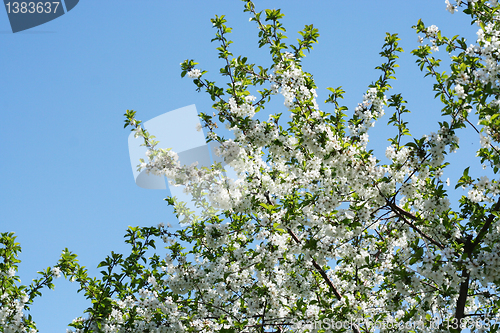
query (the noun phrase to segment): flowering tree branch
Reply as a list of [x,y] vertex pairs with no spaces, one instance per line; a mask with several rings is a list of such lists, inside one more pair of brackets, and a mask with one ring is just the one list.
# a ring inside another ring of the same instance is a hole
[[[6,249],[0,279],[1,303],[0,325],[32,329],[34,322],[20,317],[42,286],[51,286],[51,279],[61,274],[76,281],[93,304],[86,318],[80,317],[71,324],[75,332],[185,332],[238,333],[337,331],[372,332],[385,330],[425,332],[446,331],[496,331],[490,320],[500,320],[500,218],[500,187],[497,174],[500,170],[500,80],[500,26],[498,1],[446,2],[451,14],[461,9],[480,25],[476,44],[468,46],[463,38],[444,36],[436,25],[427,26],[420,20],[415,27],[421,44],[412,52],[421,70],[433,81],[433,88],[443,105],[437,131],[413,138],[406,121],[407,103],[399,92],[391,94],[390,79],[394,79],[400,49],[398,35],[387,33],[382,49],[381,75],[368,89],[352,112],[340,103],[345,90],[331,87],[326,103],[333,103],[333,114],[324,111],[318,102],[314,77],[303,69],[301,60],[319,39],[319,31],[312,25],[305,26],[296,45],[285,43],[284,15],[278,8],[257,12],[252,1],[245,0],[245,10],[258,27],[258,47],[268,47],[273,64],[268,68],[249,63],[247,56],[234,56],[229,50],[231,29],[223,15],[212,18],[219,57],[225,60],[220,72],[228,81],[226,90],[207,78],[209,72],[199,69],[193,59],[181,63],[181,76],[191,78],[197,91],[206,91],[216,112],[201,115],[202,125],[210,129],[206,140],[220,142],[219,154],[238,176],[234,179],[227,178],[220,163],[207,168],[182,165],[175,151],[157,148],[155,137],[142,128],[135,111],[127,111],[125,123],[143,140],[148,152],[137,168],[169,178],[173,184],[184,186],[202,212],[199,217],[174,198],[166,198],[183,224],[175,233],[161,223],[156,227],[130,228],[125,238],[132,248],[129,256],[113,253],[100,263],[102,278],[91,279],[69,251],[64,252],[57,266],[47,269],[30,294],[16,284],[16,263],[12,255],[19,249],[5,236]],[[456,203],[450,203],[450,181],[441,179],[448,165],[447,155],[460,149],[459,136],[469,127],[482,145],[476,154],[487,171],[477,179],[466,166],[454,190],[469,189]],[[369,149],[370,128],[380,122],[386,110],[394,110],[386,125],[396,128],[386,152],[386,164]],[[282,97],[284,112],[269,115],[267,122],[257,115],[277,95]],[[448,74],[436,70],[442,60],[433,55],[441,47],[451,54]],[[218,134],[218,122],[224,123],[234,136],[228,140]],[[470,112],[477,114],[479,125],[471,125]],[[156,238],[166,245],[156,250]],[[287,123],[280,117],[290,115]]]

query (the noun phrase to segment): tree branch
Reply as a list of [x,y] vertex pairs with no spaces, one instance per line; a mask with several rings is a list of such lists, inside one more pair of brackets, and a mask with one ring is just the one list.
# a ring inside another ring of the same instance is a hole
[[[464,267],[462,271],[462,277],[463,281],[461,282],[459,292],[459,296],[457,300],[456,307],[455,317],[457,320],[457,324],[460,325],[461,321],[465,316],[465,307],[468,294],[470,278],[470,272]],[[471,241],[471,235],[467,239],[464,249],[464,251],[469,258],[471,254],[473,249],[473,244]]]
[[[314,267],[323,278],[326,283],[332,291],[337,299],[340,301],[342,299],[342,295],[341,295],[324,270],[320,267],[318,263],[313,259],[312,262]],[[287,229],[288,232],[297,244],[301,243],[297,236],[288,228]],[[357,333],[361,333],[360,332],[358,328],[357,325],[353,324],[352,327],[353,331]]]
[[[465,307],[469,289],[470,273],[465,267],[462,271],[462,279],[464,279],[460,285],[459,296],[457,301],[455,317],[460,325],[462,319],[466,316],[465,311]],[[469,235],[465,244],[464,252],[470,259],[475,248],[482,240],[485,236],[494,219],[495,215],[491,213],[483,226],[474,240],[472,242],[472,235]],[[499,211],[500,207],[500,197],[497,202],[493,208],[491,212]]]
[[[476,246],[480,243],[486,234],[494,219],[495,215],[491,213],[487,220],[476,237],[471,246],[471,252],[473,251]],[[496,204],[493,208],[492,212],[500,211],[500,198],[499,198]]]
[[403,222],[410,226],[411,228],[424,238],[441,249],[445,248],[444,247],[443,245],[426,234],[422,231],[414,224],[405,217],[407,217],[412,219],[413,220],[417,220],[417,217],[416,217],[410,213],[400,208],[400,207],[393,203],[388,200],[386,200],[387,203],[394,213],[403,220]]

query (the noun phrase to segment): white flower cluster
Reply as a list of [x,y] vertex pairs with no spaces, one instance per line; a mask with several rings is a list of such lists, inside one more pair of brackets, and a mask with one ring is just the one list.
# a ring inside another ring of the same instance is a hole
[[473,71],[473,75],[482,83],[485,84],[490,83],[496,87],[500,87],[498,79],[500,72],[500,65],[498,60],[498,56],[500,51],[500,32],[495,21],[487,24],[484,28],[480,28],[477,32],[477,41],[478,45],[471,45],[468,49],[468,54],[473,54],[480,55],[484,66],[483,68],[478,68]]
[[448,128],[442,127],[437,133],[431,132],[430,136],[426,136],[426,140],[430,147],[430,151],[431,157],[429,163],[432,167],[436,167],[442,164],[444,160],[446,148],[449,147],[449,152],[455,152],[457,146],[459,142],[459,137],[453,133],[452,134]]
[[[485,201],[490,203],[495,201],[494,199],[500,192],[500,188],[499,184],[495,181],[491,181],[487,176],[481,176],[479,181],[474,184],[472,189],[469,190],[467,195],[470,200],[477,203]],[[492,196],[488,196],[489,193]]]
[[239,117],[248,117],[252,118],[255,114],[255,109],[252,103],[255,99],[255,96],[246,96],[245,101],[245,102],[240,105],[239,105],[233,97],[229,98],[228,102],[230,109],[231,114],[232,114]]
[[278,133],[278,129],[276,125],[270,119],[266,122],[252,121],[250,129],[246,135],[252,142],[256,147],[261,147],[270,146],[272,141],[279,137]]
[[189,78],[196,79],[197,79],[201,76],[201,72],[200,70],[195,68],[195,69],[190,70],[187,74]]
[[449,0],[445,0],[446,6],[446,10],[450,12],[452,14],[454,14],[456,10],[456,7],[449,2]]
[[226,163],[234,167],[238,167],[240,161],[243,156],[244,152],[238,143],[233,141],[234,140],[230,139],[225,141],[217,151],[219,156],[224,158]]
[[369,128],[374,126],[375,122],[373,121],[384,115],[384,111],[383,107],[387,100],[385,96],[384,96],[383,100],[377,96],[377,88],[370,88],[367,92],[363,97],[363,102],[359,104],[355,109],[354,115],[361,120],[359,124],[355,125],[350,125],[349,127],[351,135],[355,136],[359,136],[365,134]]
[[432,45],[431,48],[431,50],[435,52],[439,51],[439,46],[438,48],[436,38],[438,37],[439,29],[436,25],[430,25],[426,30],[426,37],[431,39],[430,40]]
[[53,267],[51,271],[52,275],[56,278],[59,278],[61,276],[61,272],[60,268],[56,266],[57,267]]
[[178,174],[177,170],[181,169],[180,161],[179,163],[178,158],[178,154],[171,150],[160,149],[153,152],[149,151],[146,154],[149,159],[148,163],[143,162],[140,166],[141,170],[145,168],[147,173],[152,173],[156,175],[163,175],[169,178],[173,179],[177,179],[176,177]]
[[[294,61],[290,61],[286,62],[281,62],[276,65],[274,69],[274,75],[273,80],[277,82],[272,85],[272,90],[277,92],[280,87],[281,89],[281,94],[285,97],[284,104],[290,110],[301,105],[297,102],[302,99],[306,100],[311,99],[315,109],[319,109],[316,100],[317,94],[315,89],[308,89],[305,85],[304,73],[302,72],[301,68],[296,65]],[[292,59],[289,56],[285,58]]]
[[[446,152],[454,152],[459,142],[454,130],[445,125],[437,132],[426,136],[419,147],[393,145],[387,148],[386,155],[392,163],[382,166],[367,148],[368,130],[384,112],[385,98],[374,88],[370,88],[356,109],[349,127],[351,136],[360,137],[353,145],[347,136],[340,135],[335,123],[317,107],[315,90],[306,87],[309,78],[294,61],[292,54],[286,53],[270,78],[272,92],[282,94],[292,117],[289,129],[281,129],[270,117],[268,122],[247,118],[244,125],[232,121],[229,128],[235,135],[234,140],[223,141],[218,153],[238,174],[238,180],[226,179],[219,168],[199,169],[194,165],[181,167],[174,152],[151,149],[148,162],[143,165],[148,171],[166,175],[177,183],[186,185],[186,190],[197,200],[226,213],[227,223],[190,220],[198,235],[199,257],[191,264],[182,256],[165,256],[162,273],[150,276],[147,284],[137,297],[117,301],[105,332],[118,332],[132,310],[136,308],[141,319],[135,324],[137,329],[164,332],[183,331],[186,317],[194,330],[212,333],[244,322],[247,327],[260,327],[262,317],[269,323],[279,323],[286,319],[314,321],[324,315],[317,299],[321,295],[337,293],[326,309],[340,316],[348,312],[346,320],[374,318],[382,313],[386,322],[403,321],[410,312],[414,318],[453,319],[453,314],[449,310],[457,303],[464,264],[471,272],[471,278],[482,281],[470,289],[482,293],[500,272],[500,222],[496,221],[484,241],[485,251],[469,261],[462,260],[457,244],[465,242],[461,222],[451,221],[450,201],[440,187]],[[496,200],[500,191],[497,182],[484,177],[474,184],[468,196],[474,202]],[[231,114],[240,117],[253,117],[255,96],[230,97],[226,104]],[[459,100],[466,98],[470,83],[477,74],[464,70],[456,77],[454,91]],[[492,299],[475,298],[465,309],[471,312],[488,307]],[[427,38],[437,38],[439,30],[435,25],[426,29]],[[485,130],[482,146],[488,145],[491,132]],[[295,332],[307,331],[306,325],[297,324]],[[422,327],[422,332],[435,332],[431,327]],[[175,240],[164,237],[165,242],[175,245]],[[224,324],[212,318],[226,317]],[[171,298],[178,295],[177,304]]]
[[439,32],[439,28],[435,25],[432,25],[427,28],[426,33],[427,37],[436,38],[437,38]]
[[[492,11],[493,17],[486,23],[478,24],[482,27],[477,31],[477,45],[471,44],[466,51],[466,55],[480,60],[472,69],[467,72],[461,72],[455,81],[455,93],[459,99],[463,99],[467,97],[465,91],[478,85],[485,86],[490,85],[495,89],[500,89],[500,64],[499,60],[500,50],[500,31],[498,22],[499,16],[498,11]],[[479,115],[479,120],[478,125],[482,125],[480,136],[480,143],[482,151],[478,150],[478,155],[482,157],[489,155],[488,159],[492,167],[499,167],[497,160],[499,156],[500,146],[494,143],[500,141],[500,136],[498,133],[498,126],[492,118],[492,114],[485,111],[485,107],[477,107],[476,111]],[[469,198],[475,202],[479,202],[485,200],[485,195],[481,194],[481,190],[474,188],[468,194]],[[494,96],[495,100],[491,101],[489,106],[495,109],[500,106],[500,98]],[[490,1],[486,6],[498,6],[498,1]],[[469,113],[472,107],[467,104]],[[485,156],[485,151],[490,151]]]
[[4,333],[35,333],[37,329],[31,329],[26,326],[24,320],[24,315],[23,311],[25,306],[29,299],[25,293],[20,299],[11,300],[12,296],[5,293],[0,296],[0,303],[4,304],[0,308],[0,327]]
[[467,95],[464,90],[464,87],[457,83],[454,89],[456,94],[459,99],[465,99],[465,98]]
[[490,251],[483,251],[479,254],[477,258],[473,259],[467,258],[465,264],[466,262],[466,267],[470,272],[473,279],[478,279],[484,283],[496,283],[499,281],[500,273],[500,246],[496,241],[494,245]]

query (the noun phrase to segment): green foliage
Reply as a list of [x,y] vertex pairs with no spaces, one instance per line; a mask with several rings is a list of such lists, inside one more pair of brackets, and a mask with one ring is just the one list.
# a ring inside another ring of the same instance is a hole
[[[70,323],[76,332],[109,332],[118,327],[123,332],[266,332],[268,326],[278,332],[309,331],[313,329],[294,327],[294,321],[352,321],[343,331],[366,332],[375,329],[368,324],[391,320],[402,326],[420,317],[422,328],[456,332],[472,316],[483,320],[499,315],[498,285],[500,192],[497,180],[473,177],[467,167],[454,189],[470,188],[468,195],[460,197],[458,210],[450,207],[448,192],[441,177],[446,166],[445,156],[459,148],[458,133],[468,128],[481,135],[481,146],[476,155],[497,175],[500,157],[496,144],[500,141],[500,125],[497,78],[488,71],[498,59],[498,53],[487,54],[490,46],[498,41],[498,8],[483,0],[461,5],[474,22],[480,23],[484,36],[472,50],[460,36],[446,37],[434,26],[426,26],[420,19],[414,28],[424,43],[411,52],[424,76],[432,78],[435,96],[442,104],[439,132],[419,138],[413,137],[404,115],[410,112],[402,93],[389,93],[401,51],[398,34],[386,34],[381,53],[380,73],[350,117],[341,103],[345,90],[331,87],[326,102],[334,105],[334,114],[323,112],[316,103],[316,85],[312,75],[303,70],[301,60],[319,39],[319,31],[311,24],[304,27],[296,44],[287,44],[281,9],[273,9],[257,12],[252,1],[244,0],[245,8],[258,28],[258,47],[268,47],[272,63],[269,69],[249,62],[248,57],[231,53],[230,29],[223,14],[212,19],[218,56],[224,63],[219,73],[228,83],[217,86],[191,58],[181,63],[181,77],[191,77],[197,91],[207,92],[217,113],[202,113],[200,119],[209,132],[207,141],[215,141],[235,156],[229,163],[238,168],[240,187],[223,178],[221,164],[193,170],[175,164],[169,149],[156,149],[155,137],[143,129],[133,110],[125,112],[125,125],[143,139],[149,153],[147,161],[142,160],[139,169],[154,169],[161,158],[163,168],[176,170],[175,183],[187,182],[196,204],[205,214],[199,217],[176,198],[165,199],[185,226],[174,232],[164,226],[128,228],[124,241],[131,246],[129,255],[112,253],[99,263],[101,277],[90,277],[86,268],[78,263],[77,256],[65,248],[56,266],[45,269],[30,286],[21,285],[17,274],[19,247],[12,233],[1,234],[0,271],[1,309],[10,309],[5,323],[35,329],[33,320],[15,315],[27,309],[44,287],[54,288],[53,279],[60,274],[79,284],[80,290],[92,304],[84,317]],[[397,130],[386,153],[390,163],[382,164],[367,147],[368,130],[384,113],[384,106],[393,110],[387,122]],[[252,118],[280,91],[291,118],[285,125],[279,112],[270,116],[268,122]],[[235,140],[227,140],[215,133],[220,123],[239,131]],[[433,54],[441,47],[451,54],[449,72],[441,71],[442,61]],[[213,208],[205,197],[210,193],[214,197],[227,194],[225,209]],[[472,110],[479,118],[480,130],[469,120]],[[488,326],[490,332],[498,331],[498,325]],[[238,189],[244,191],[237,203]],[[256,96],[252,96],[252,88],[258,88]],[[328,332],[323,326],[317,332]]]

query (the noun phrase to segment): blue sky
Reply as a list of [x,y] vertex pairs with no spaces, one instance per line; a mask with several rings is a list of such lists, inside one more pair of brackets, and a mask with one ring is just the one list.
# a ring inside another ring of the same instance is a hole
[[[216,44],[210,42],[214,34],[210,18],[224,14],[233,30],[233,53],[247,55],[249,61],[269,67],[268,51],[257,47],[257,29],[239,1],[185,1],[93,0],[80,2],[71,12],[43,25],[15,34],[11,32],[6,12],[0,9],[0,114],[2,121],[0,136],[1,163],[0,232],[15,232],[22,247],[19,275],[26,285],[36,276],[36,271],[54,265],[65,247],[78,254],[81,262],[97,275],[96,265],[111,251],[128,253],[122,238],[128,226],[146,226],[176,221],[163,199],[169,194],[166,190],[149,190],[138,187],[134,181],[127,146],[128,131],[122,128],[126,109],[138,110],[137,118],[145,121],[171,110],[194,104],[199,111],[212,112],[210,96],[196,92],[190,79],[180,77],[180,61],[193,58],[209,71],[207,78],[221,80],[217,73],[223,62],[217,58]],[[304,25],[313,23],[320,33],[319,43],[303,62],[305,70],[313,74],[318,86],[319,102],[327,98],[326,87],[342,86],[346,92],[345,104],[352,112],[371,82],[376,80],[380,74],[373,68],[383,62],[378,55],[386,32],[399,33],[405,50],[401,58],[393,93],[402,93],[413,113],[407,116],[412,131],[417,137],[438,129],[440,104],[434,98],[431,79],[424,79],[409,51],[418,46],[417,36],[411,27],[420,18],[428,25],[435,24],[448,36],[460,34],[474,41],[477,27],[471,26],[465,14],[448,14],[444,1],[427,0],[413,1],[388,0],[368,1],[256,1],[257,10],[281,7],[290,42],[295,40]],[[59,278],[54,291],[44,290],[42,298],[35,301],[31,312],[41,332],[64,332],[67,324],[80,315],[89,304],[77,291],[77,285]],[[462,150],[449,160],[470,162],[471,152],[478,147],[479,138],[469,130],[460,134]],[[373,129],[370,144],[382,159],[387,143],[387,114]],[[462,164],[447,174],[454,183],[466,165]],[[286,112],[280,100],[270,112]],[[438,55],[448,56],[444,50]]]

